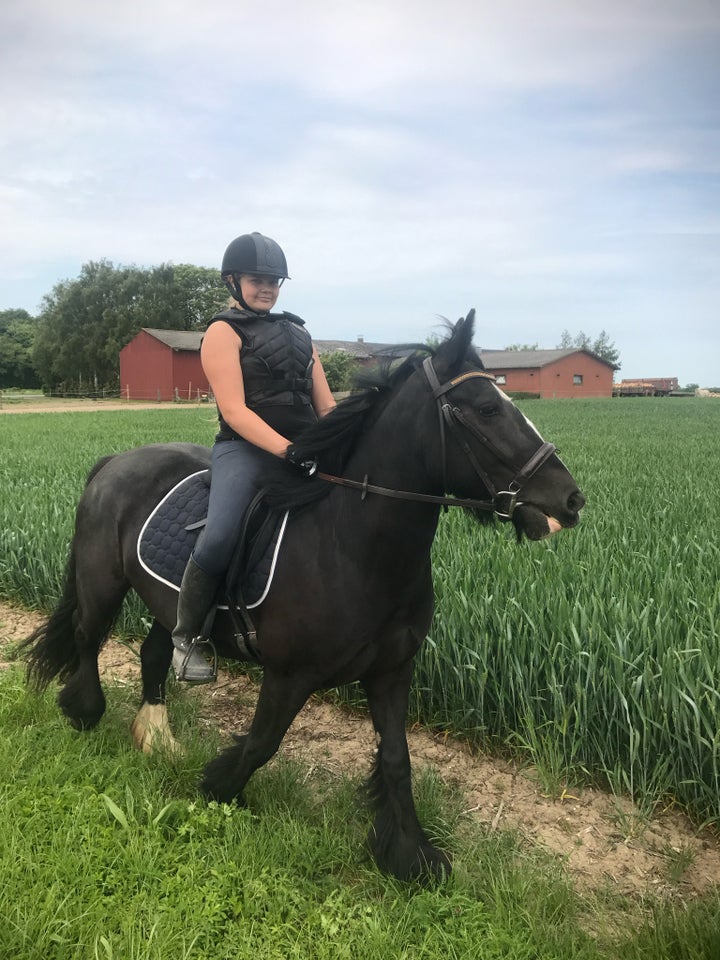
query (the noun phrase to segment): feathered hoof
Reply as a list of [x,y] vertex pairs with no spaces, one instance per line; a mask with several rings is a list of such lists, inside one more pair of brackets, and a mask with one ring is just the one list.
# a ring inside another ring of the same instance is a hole
[[146,754],[163,753],[179,756],[184,755],[184,749],[174,737],[169,724],[166,705],[162,704],[155,704],[143,703],[130,729],[135,747]]
[[[238,763],[243,751],[242,742],[237,746],[231,747],[222,752],[204,768],[200,789],[203,795],[209,799],[230,804],[234,803],[240,806],[246,806],[242,793],[244,783],[238,782]],[[236,739],[242,741],[245,737]]]
[[371,831],[368,840],[368,845],[379,868],[384,872],[406,882],[418,882],[424,885],[433,885],[445,881],[452,873],[452,863],[448,856],[424,837],[420,840],[408,836],[397,838],[393,844],[379,844],[375,832]]
[[86,687],[83,676],[75,674],[58,693],[58,704],[62,712],[73,728],[79,731],[84,731],[92,729],[96,726],[104,714],[106,705],[105,697],[98,683]]

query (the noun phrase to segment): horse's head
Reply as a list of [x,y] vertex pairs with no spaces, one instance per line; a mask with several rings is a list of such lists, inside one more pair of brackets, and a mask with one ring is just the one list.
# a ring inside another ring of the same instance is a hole
[[489,497],[499,519],[512,520],[519,538],[524,534],[535,541],[560,529],[576,526],[585,500],[572,476],[557,455],[553,445],[545,442],[531,422],[497,386],[471,345],[474,325],[474,310],[457,322],[449,337],[424,364],[423,371],[436,403],[438,444],[431,447],[437,452],[436,470],[446,491],[463,498]]
[[585,499],[551,444],[545,443],[531,423],[496,385],[472,347],[474,316],[474,310],[452,328],[451,334],[423,363],[420,358],[428,348],[400,348],[411,355],[398,364],[397,354],[388,356],[377,370],[364,371],[358,380],[358,389],[294,442],[299,454],[319,458],[320,469],[312,481],[285,470],[275,485],[265,477],[266,500],[278,508],[305,506],[328,495],[331,483],[362,489],[364,498],[368,493],[438,504],[446,492],[475,503],[462,504],[513,522],[519,535],[536,540],[576,523]]

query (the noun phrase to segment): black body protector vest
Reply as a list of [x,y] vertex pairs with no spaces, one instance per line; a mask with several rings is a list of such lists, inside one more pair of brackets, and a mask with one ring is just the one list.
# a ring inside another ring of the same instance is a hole
[[[226,321],[240,337],[242,342],[240,360],[243,377],[246,405],[277,430],[287,435],[286,421],[303,421],[307,424],[314,423],[316,417],[312,404],[312,387],[313,347],[310,335],[305,329],[301,318],[287,312],[261,315],[235,308],[231,308],[211,318],[209,325],[218,320]],[[218,439],[236,438],[236,434],[222,417],[222,412],[218,409],[220,428]],[[294,412],[288,411],[288,407],[295,408]]]

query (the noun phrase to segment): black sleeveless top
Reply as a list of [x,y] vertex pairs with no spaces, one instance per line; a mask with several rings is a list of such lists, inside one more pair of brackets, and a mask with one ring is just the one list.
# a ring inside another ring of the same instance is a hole
[[[318,420],[312,405],[312,341],[302,319],[288,312],[261,315],[235,308],[231,308],[214,316],[209,322],[208,326],[217,321],[227,322],[242,340],[240,359],[247,406],[280,434],[292,440],[305,428]],[[241,439],[225,420],[218,406],[220,428],[216,440]]]

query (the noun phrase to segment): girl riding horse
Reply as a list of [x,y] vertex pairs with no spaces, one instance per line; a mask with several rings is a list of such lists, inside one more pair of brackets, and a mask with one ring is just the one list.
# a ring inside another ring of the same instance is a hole
[[[259,488],[259,479],[273,457],[293,459],[291,442],[305,428],[336,406],[320,361],[303,320],[291,313],[272,313],[283,281],[289,277],[285,255],[277,242],[256,232],[236,237],[225,250],[220,273],[233,298],[233,306],[211,318],[201,348],[202,365],[217,404],[220,427],[212,452],[212,476],[207,521],[185,569],[178,601],[177,620],[173,633],[173,667],[178,679],[194,683],[214,681],[215,669],[202,654],[202,630],[238,541],[246,511]],[[297,462],[300,470],[312,470],[312,463]]]

